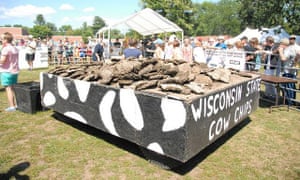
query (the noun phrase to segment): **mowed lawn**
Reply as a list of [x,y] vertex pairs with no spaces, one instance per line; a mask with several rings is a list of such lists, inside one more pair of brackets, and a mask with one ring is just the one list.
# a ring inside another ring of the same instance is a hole
[[[124,140],[119,139],[95,129],[59,116],[50,110],[42,111],[32,115],[18,111],[11,113],[3,112],[7,105],[6,93],[0,85],[0,179],[8,178],[51,179],[149,179],[300,179],[300,111],[292,110],[288,111],[284,107],[269,113],[267,106],[262,105],[241,124],[215,143],[207,148],[186,164],[173,170],[165,170],[147,161],[137,146]],[[42,69],[31,71],[20,71],[19,82],[35,81],[39,80],[39,73],[48,69]]]

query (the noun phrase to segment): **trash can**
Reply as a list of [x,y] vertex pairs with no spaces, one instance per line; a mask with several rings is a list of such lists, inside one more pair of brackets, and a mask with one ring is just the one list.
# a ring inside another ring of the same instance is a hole
[[40,83],[38,82],[26,82],[22,83],[19,83],[14,85],[16,100],[18,108],[17,109],[23,112],[32,114],[39,110],[42,110],[41,100],[40,93]]

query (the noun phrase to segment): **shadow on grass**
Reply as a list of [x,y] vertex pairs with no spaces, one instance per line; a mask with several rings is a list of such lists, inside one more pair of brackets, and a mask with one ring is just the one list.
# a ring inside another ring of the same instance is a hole
[[238,132],[251,122],[251,120],[249,117],[247,118],[241,122],[236,126],[230,130],[225,134],[214,142],[201,151],[195,156],[185,163],[180,166],[173,169],[172,170],[177,173],[183,175],[187,173],[208,157],[209,155],[213,153],[220,147],[224,144],[230,139]]
[[19,174],[20,172],[25,170],[26,169],[30,166],[30,163],[28,162],[23,162],[21,163],[20,163],[10,168],[7,173],[1,174],[0,175],[0,179],[3,180],[17,179],[18,180],[28,180],[30,179],[28,175],[21,175]]
[[239,131],[252,121],[248,118],[247,118],[213,143],[201,151],[195,156],[188,161],[184,163],[179,161],[156,153],[148,150],[133,143],[124,139],[111,135],[93,127],[89,126],[73,120],[63,115],[58,113],[54,113],[53,117],[57,120],[67,124],[77,129],[95,137],[100,138],[107,142],[116,146],[117,147],[134,154],[140,157],[149,161],[154,164],[159,166],[161,168],[169,170],[181,175],[184,175],[189,172],[216,150],[225,143],[231,138]]
[[88,134],[98,138],[102,139],[107,142],[125,150],[129,152],[137,155],[141,157],[143,157],[143,156],[139,148],[139,146],[131,142],[121,138],[117,137],[105,132],[88,125],[83,124],[77,121],[71,119],[59,113],[55,112],[54,113],[53,115],[52,115],[55,119],[67,124]]
[[285,104],[283,99],[281,96],[278,100],[279,106],[274,106],[275,104],[275,98],[269,97],[261,97],[259,100],[259,107],[264,109],[268,109],[269,114],[270,113],[274,111],[274,110],[279,111],[286,111],[293,110],[300,111],[300,102],[294,102],[294,105],[290,105],[289,107],[286,103]]

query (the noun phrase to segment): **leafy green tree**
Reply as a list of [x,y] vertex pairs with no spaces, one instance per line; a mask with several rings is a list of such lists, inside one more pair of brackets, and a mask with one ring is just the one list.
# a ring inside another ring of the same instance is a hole
[[250,27],[255,28],[266,27],[270,27],[274,26],[281,25],[291,33],[299,33],[300,29],[300,1],[296,0],[270,0],[266,1],[256,0],[236,0],[240,3],[241,7],[239,11],[239,16],[242,21],[242,27]]
[[214,28],[218,23],[215,19],[217,14],[216,13],[217,11],[216,4],[208,2],[205,2],[201,4],[197,3],[194,5],[194,9],[195,13],[194,20],[195,26],[194,31],[194,35],[211,35],[215,34],[213,32]]
[[13,27],[22,27],[22,25],[20,24],[14,24]]
[[34,27],[29,30],[30,34],[34,36],[32,37],[43,39],[45,39],[52,36],[52,31],[46,26],[35,25]]
[[149,0],[141,0],[141,3],[143,7],[147,7],[152,9],[156,11],[162,15],[163,16],[175,23],[184,30],[184,31],[186,35],[190,35],[192,34],[193,26],[192,18],[193,14],[193,9],[192,7],[193,5],[191,0],[155,0],[157,1]]
[[288,0],[284,7],[283,12],[285,18],[287,23],[283,24],[283,25],[290,33],[295,34],[299,34],[300,30],[300,1],[298,0]]
[[51,31],[56,32],[57,30],[57,28],[55,24],[50,22],[47,22],[46,25]]
[[127,38],[138,39],[142,39],[142,36],[137,32],[131,29],[125,34],[126,39]]
[[122,38],[123,36],[120,30],[116,29],[112,29],[111,32],[111,39]]
[[35,21],[34,22],[35,25],[37,25],[41,26],[46,25],[46,22],[43,15],[42,14],[38,14]]
[[194,18],[193,22],[195,26],[194,29],[194,35],[215,35],[226,34],[235,35],[240,33],[240,20],[238,16],[239,4],[234,0],[222,0],[216,3],[209,2],[197,3],[194,4]]
[[82,35],[82,31],[81,28],[78,28],[73,30],[73,35],[79,36]]
[[70,25],[62,25],[59,29],[60,34],[63,35],[72,35],[73,33],[72,26]]
[[92,28],[94,36],[95,35],[99,29],[103,28],[106,24],[104,20],[100,17],[99,16],[95,16],[94,18]]
[[84,43],[88,43],[88,37],[93,37],[94,33],[93,35],[93,30],[89,25],[88,27],[87,22],[85,22],[82,24],[81,31],[82,33],[81,34],[82,38],[84,42]]

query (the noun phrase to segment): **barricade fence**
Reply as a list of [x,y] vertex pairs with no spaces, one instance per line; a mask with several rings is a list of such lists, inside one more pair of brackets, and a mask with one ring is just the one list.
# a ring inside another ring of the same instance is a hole
[[92,62],[93,62],[93,61],[91,56],[79,57],[72,57],[74,56],[67,57],[57,56],[53,55],[52,57],[52,55],[48,57],[49,66],[50,65],[59,65],[76,64],[88,64]]
[[[281,92],[276,92],[276,86],[275,84],[262,81],[261,83],[265,86],[265,89],[264,96],[267,96],[267,98],[273,98],[277,95],[274,93],[282,93],[283,100],[283,104],[285,104],[291,107],[291,108],[296,107],[300,107],[300,73],[299,75],[300,68],[299,64],[300,62],[294,62],[294,63],[293,67],[284,66],[284,64],[278,58],[278,62],[277,65],[273,65],[269,63],[267,64],[265,60],[267,59],[260,59],[260,61],[250,62],[246,62],[246,65],[251,65],[256,67],[253,71],[258,71],[264,74],[276,77],[284,77],[289,79],[293,79],[297,81],[297,83],[284,83],[280,85]],[[260,56],[262,57],[262,53],[254,53],[255,55]],[[268,52],[269,55],[275,55],[269,52]],[[300,109],[294,108],[298,111]],[[276,53],[275,56],[279,56]],[[246,53],[250,53],[252,52],[248,52]],[[264,57],[267,58],[269,57]],[[269,61],[270,63],[270,58]]]

